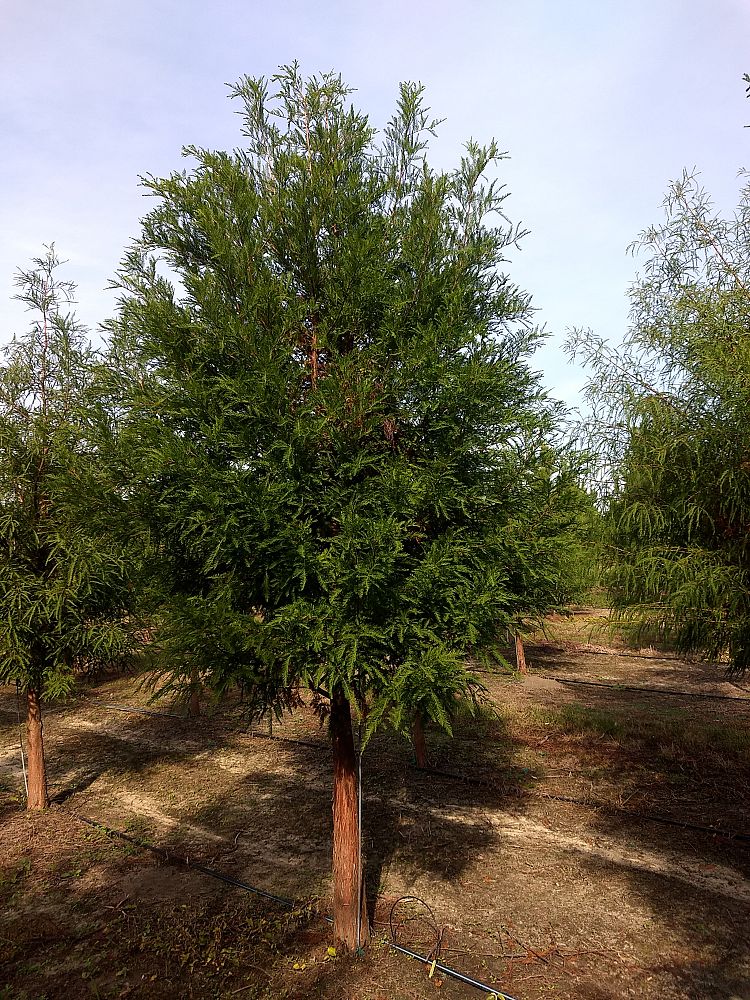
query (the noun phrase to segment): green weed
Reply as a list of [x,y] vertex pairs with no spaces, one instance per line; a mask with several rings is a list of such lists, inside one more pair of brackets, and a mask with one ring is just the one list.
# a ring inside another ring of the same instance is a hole
[[666,708],[644,714],[634,710],[636,706],[627,711],[594,708],[575,703],[557,708],[532,708],[531,715],[544,725],[554,727],[565,733],[576,735],[593,735],[612,739],[622,744],[635,741],[660,749],[670,748],[682,753],[711,752],[750,758],[750,727],[731,723],[707,723],[687,718],[684,711],[673,708]]

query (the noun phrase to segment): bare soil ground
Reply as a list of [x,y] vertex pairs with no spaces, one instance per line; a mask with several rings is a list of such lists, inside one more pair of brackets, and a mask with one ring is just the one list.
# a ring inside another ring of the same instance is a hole
[[[390,910],[397,940],[425,954],[439,945],[442,961],[521,1000],[589,998],[750,998],[750,684],[727,680],[720,666],[684,662],[665,652],[619,648],[601,629],[605,610],[552,619],[527,645],[528,678],[483,674],[490,703],[479,719],[457,719],[454,738],[429,730],[430,772],[415,769],[408,743],[389,734],[378,735],[364,753],[364,818],[369,894],[375,920],[375,941],[365,958],[330,955],[326,911],[330,846],[330,754],[325,733],[310,710],[302,709],[268,733],[247,731],[239,705],[228,700],[197,721],[182,720],[175,705],[150,706],[162,716],[116,710],[146,703],[133,678],[112,676],[85,685],[76,701],[49,707],[45,724],[53,809],[32,817],[22,810],[15,691],[0,688],[0,999],[321,997],[354,1000],[481,996],[476,991],[390,951]],[[79,817],[88,817],[300,903],[291,911],[86,826]],[[418,901],[397,901],[407,895],[428,901],[433,918]]]

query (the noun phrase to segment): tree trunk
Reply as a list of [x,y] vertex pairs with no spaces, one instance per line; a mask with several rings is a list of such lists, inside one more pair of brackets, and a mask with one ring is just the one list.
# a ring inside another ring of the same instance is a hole
[[528,670],[526,662],[524,648],[522,639],[520,635],[515,635],[515,650],[517,669],[520,674],[528,674]]
[[36,689],[28,689],[27,694],[27,774],[28,788],[27,809],[45,809],[49,804],[46,770],[44,755],[41,707],[39,694]]
[[197,669],[191,667],[190,680],[190,695],[188,707],[188,718],[198,718],[201,713],[201,706],[200,702],[201,686]]
[[188,708],[188,718],[199,718],[201,713],[200,700],[200,693],[196,688],[191,691]]
[[414,717],[412,728],[412,735],[416,764],[418,768],[426,768],[428,764],[427,752],[424,727],[421,716],[418,712]]
[[[360,860],[360,847],[356,764],[350,706],[341,689],[336,688],[331,699],[331,730],[334,764],[333,799],[333,896],[334,938],[336,943],[352,951],[368,942],[370,937],[364,889],[364,866]],[[358,921],[357,906],[361,886],[361,909]]]

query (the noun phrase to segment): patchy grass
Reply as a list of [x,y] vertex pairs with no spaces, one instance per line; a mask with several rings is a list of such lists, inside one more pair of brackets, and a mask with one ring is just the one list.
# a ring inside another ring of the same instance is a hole
[[545,726],[553,727],[563,733],[588,735],[593,734],[617,740],[622,739],[625,733],[623,723],[610,712],[592,708],[578,704],[573,704],[555,708],[534,707],[529,710],[529,716]]
[[173,903],[147,909],[126,903],[107,927],[107,936],[116,940],[117,949],[159,971],[147,976],[150,982],[158,978],[177,980],[187,973],[194,985],[208,995],[229,975],[254,967],[260,974],[249,995],[266,994],[268,985],[275,980],[275,965],[280,958],[283,964],[305,961],[299,950],[298,933],[320,922],[312,906],[283,910],[246,898],[241,900]]
[[584,607],[598,609],[609,609],[609,598],[608,591],[603,587],[592,587],[584,596],[581,601],[581,606]]
[[750,730],[745,724],[719,723],[703,723],[693,720],[686,726],[684,711],[669,708],[653,709],[647,713],[596,708],[576,703],[554,708],[534,707],[529,714],[545,726],[551,726],[564,733],[580,735],[593,735],[614,740],[624,745],[631,741],[660,748],[670,747],[690,755],[704,751],[735,755],[750,762]]
[[0,871],[0,901],[7,907],[12,906],[15,898],[23,889],[32,868],[30,859],[25,858],[13,862],[8,866]]
[[610,621],[610,613],[608,609],[595,610],[585,609],[584,613],[555,614],[548,616],[541,629],[525,637],[526,643],[542,642],[546,641],[551,642],[599,643],[621,637],[613,633]]
[[586,605],[572,607],[568,612],[551,614],[545,620],[542,628],[526,637],[529,642],[573,643],[611,646],[613,649],[656,650],[671,654],[676,650],[674,644],[655,632],[633,625],[625,615],[619,616],[607,606],[605,596],[598,592],[594,592],[587,597]]

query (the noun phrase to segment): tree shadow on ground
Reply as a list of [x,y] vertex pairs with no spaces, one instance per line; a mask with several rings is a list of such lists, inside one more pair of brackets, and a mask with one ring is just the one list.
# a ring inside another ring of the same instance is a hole
[[672,965],[666,964],[663,969],[671,974],[686,1000],[705,1000],[708,996],[715,1000],[746,1000],[750,995],[750,962],[747,955],[736,964],[736,949],[725,945],[720,956],[714,962],[700,962]]
[[[363,853],[366,859],[367,889],[372,915],[377,898],[387,891],[387,873],[396,858],[401,879],[413,885],[424,877],[450,882],[460,878],[472,863],[475,854],[489,847],[495,836],[489,825],[477,824],[474,810],[479,802],[490,808],[520,808],[524,787],[515,781],[505,789],[468,786],[411,766],[408,743],[383,733],[370,742],[363,756]],[[257,754],[260,745],[271,766],[262,765],[189,814],[191,823],[213,830],[242,831],[240,842],[247,850],[229,852],[235,861],[244,860],[264,885],[283,885],[292,896],[325,891],[330,869],[332,752],[322,737],[308,745],[289,741],[246,738],[248,752]]]
[[[747,947],[742,905],[664,873],[644,873],[637,863],[645,852],[668,853],[675,865],[729,865],[738,871],[746,870],[731,845],[622,815],[570,805],[556,809],[535,796],[547,768],[562,759],[599,769],[610,786],[628,779],[628,794],[640,787],[653,796],[660,774],[670,774],[675,761],[668,755],[663,761],[644,747],[621,747],[586,733],[533,742],[500,720],[461,720],[451,741],[429,731],[431,762],[438,770],[459,771],[472,780],[462,782],[411,767],[409,743],[383,731],[364,752],[364,841],[371,905],[378,895],[387,905],[404,890],[445,899],[448,886],[455,885],[456,909],[489,913],[512,904],[519,874],[498,890],[471,884],[482,870],[484,854],[503,852],[503,827],[483,821],[483,813],[496,817],[530,816],[538,829],[527,849],[529,857],[552,856],[551,871],[561,865],[577,878],[621,885],[624,894],[655,915],[653,932],[665,935],[659,958],[643,958],[641,968],[676,981],[682,969],[685,995],[699,998],[700,968],[723,989],[736,981]],[[330,865],[331,756],[325,732],[303,713],[273,730],[313,745],[257,738],[226,729],[226,720],[214,719],[192,728],[170,720],[139,716],[118,723],[117,732],[92,734],[92,729],[77,730],[61,748],[76,764],[63,774],[69,785],[77,780],[112,766],[124,783],[161,806],[175,821],[166,829],[158,824],[153,837],[227,873],[281,895],[302,898],[327,894]],[[620,693],[587,689],[581,705],[596,712],[633,711],[632,703]],[[138,817],[140,802],[123,800],[106,808],[104,816],[123,825]],[[622,861],[603,858],[583,845],[603,836],[622,851]],[[140,893],[158,890],[158,875],[146,867],[141,880],[131,882]],[[558,919],[537,894],[539,926]],[[95,806],[98,785],[95,779],[84,795]],[[579,838],[556,840],[558,830],[569,830]],[[66,805],[77,806],[81,796],[76,794]]]
[[[206,750],[205,734],[189,721],[164,719],[142,714],[115,715],[106,709],[73,701],[43,715],[45,730],[45,755],[49,793],[53,803],[61,804],[89,789],[104,777],[121,782],[167,764],[187,761]],[[18,731],[15,725],[11,730],[3,768],[11,783],[16,785],[20,794],[23,788],[23,770],[18,744]],[[65,724],[65,708],[75,723],[71,728]],[[80,720],[81,713],[91,717]],[[214,738],[213,745],[222,743]]]
[[[313,908],[290,909],[229,889],[202,874],[174,866],[78,824],[65,810],[53,809],[43,815],[30,816],[18,810],[7,816],[8,849],[0,869],[0,933],[4,942],[0,993],[18,1000],[44,996],[80,1000],[94,996],[110,998],[127,996],[131,1000],[202,1000],[237,995],[259,998],[317,996],[334,1000],[364,988],[368,995],[399,996],[404,988],[412,998],[429,998],[435,989],[416,970],[376,946],[371,960],[329,956],[330,930]],[[445,989],[449,998],[468,997],[468,991]]]
[[[542,716],[528,723],[529,738],[549,761],[548,773],[552,773],[555,758],[566,777],[539,785],[538,792],[580,799],[581,807],[561,804],[558,825],[586,832],[594,849],[580,854],[582,878],[620,886],[619,893],[637,909],[654,914],[653,932],[660,936],[660,947],[648,962],[642,958],[644,977],[670,977],[682,995],[697,999],[708,995],[745,997],[750,965],[750,806],[750,721],[747,704],[717,699],[687,698],[672,694],[648,694],[611,687],[565,685],[565,701],[556,703],[554,691],[542,690]],[[678,663],[658,663],[636,672],[624,684],[668,683],[675,688],[681,677]],[[580,661],[569,658],[543,660],[534,655],[534,665],[548,675],[581,671]],[[740,832],[746,839],[729,839],[692,826]],[[713,680],[709,668],[692,666],[704,685]],[[545,724],[543,746],[533,730]],[[698,690],[695,677],[685,689]],[[549,801],[549,814],[554,815],[555,801]],[[605,671],[610,659],[600,662]]]
[[605,799],[629,812],[661,817],[672,822],[742,834],[750,847],[750,719],[744,712],[737,712],[732,704],[702,703],[677,697],[645,696],[632,692],[581,686],[565,705],[546,711],[553,727],[557,723],[568,746],[584,765],[589,765],[593,783],[600,782]]
[[526,645],[527,658],[538,671],[563,679],[568,676],[583,675],[588,678],[598,670],[603,670],[607,675],[618,674],[629,676],[625,683],[681,689],[694,694],[709,693],[724,693],[750,699],[750,687],[729,672],[727,664],[694,658],[684,659],[672,653],[656,651],[644,653],[627,648],[600,648],[595,642],[592,648],[585,648],[585,643],[576,642],[561,644],[553,642],[531,642]]
[[[535,818],[548,822],[526,784],[523,768],[517,765],[519,745],[507,735],[504,724],[474,731],[471,723],[457,729],[454,742],[443,742],[437,734],[429,734],[433,764],[460,768],[480,784],[467,784],[405,766],[409,756],[408,745],[383,732],[365,753],[365,848],[370,906],[379,898],[386,907],[404,890],[428,896],[450,884],[462,883],[462,895],[477,869],[478,858],[502,843],[502,831],[478,820],[482,812],[527,813],[533,802]],[[249,753],[255,755],[260,744],[266,752],[245,777],[213,790],[207,802],[190,813],[190,821],[203,829],[225,831],[225,843],[211,859],[224,870],[252,883],[294,897],[326,894],[330,857],[330,751],[320,732],[310,746],[244,737]],[[666,876],[646,875],[624,859],[621,865],[588,857],[576,846],[577,867],[607,881],[614,877],[625,880],[658,918],[657,925],[669,926],[689,950],[673,954],[667,973],[674,979],[673,968],[683,968],[688,985],[695,965],[690,949],[725,948],[741,908],[712,899]],[[664,829],[588,810],[583,821],[587,827],[625,844],[626,850],[665,849]],[[688,835],[670,837],[670,852],[692,859],[701,850],[702,840]],[[703,910],[710,932],[702,930],[694,914]],[[726,966],[726,982],[736,975],[735,967]],[[394,892],[390,877],[395,869],[399,888]],[[664,972],[666,965],[655,962],[651,971]],[[179,845],[180,830],[174,830],[169,837]],[[494,741],[501,746],[495,756],[488,748]]]
[[[552,771],[555,759],[570,765],[566,778],[557,785],[574,797],[585,789],[595,801],[600,790],[606,801],[636,812],[647,812],[686,823],[750,833],[750,701],[687,696],[671,691],[632,690],[645,682],[641,673],[628,684],[573,684],[530,686],[518,705],[527,715],[528,742],[536,744],[538,753],[548,759]],[[548,676],[555,676],[555,661],[542,663],[535,657],[534,664]],[[571,661],[562,660],[563,671]]]

